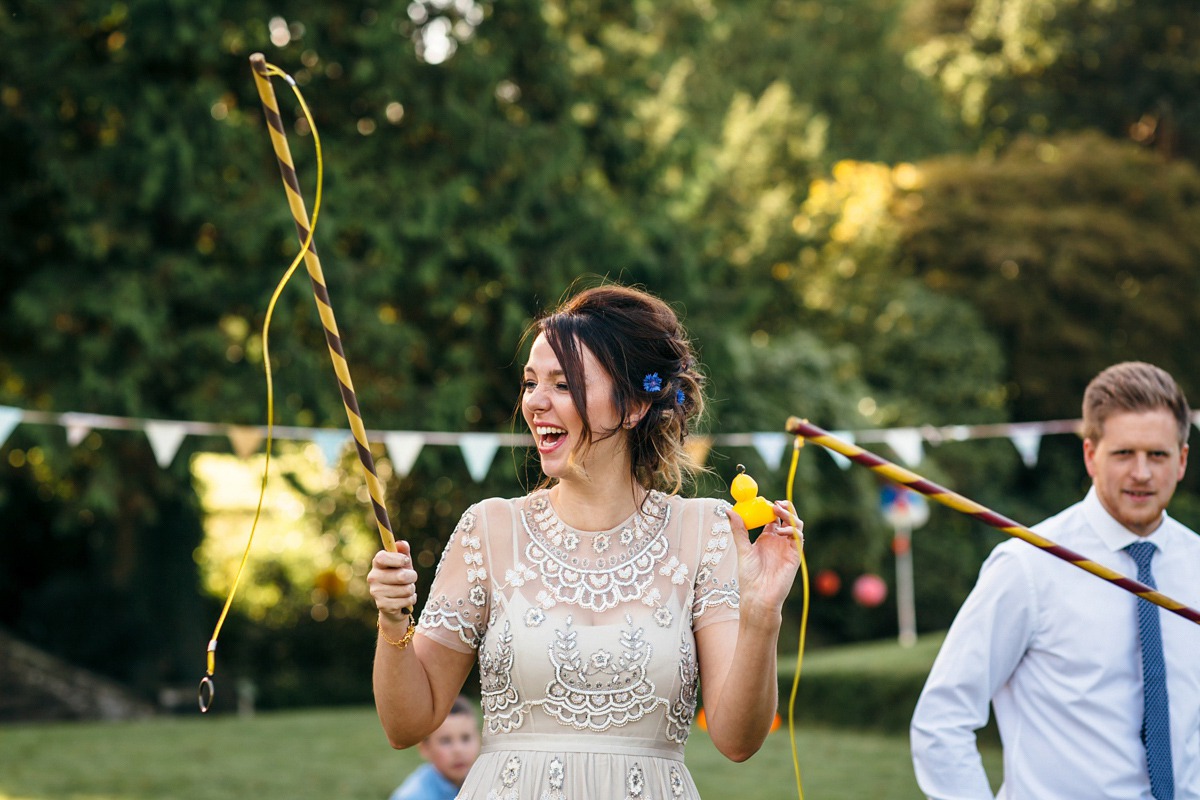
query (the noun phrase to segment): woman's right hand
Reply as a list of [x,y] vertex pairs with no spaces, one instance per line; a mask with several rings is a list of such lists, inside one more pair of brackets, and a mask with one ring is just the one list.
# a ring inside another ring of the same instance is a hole
[[400,622],[407,614],[408,609],[414,608],[417,598],[416,586],[417,572],[413,569],[409,544],[398,539],[396,552],[381,550],[374,557],[371,569],[367,577],[370,593],[380,614],[394,622]]

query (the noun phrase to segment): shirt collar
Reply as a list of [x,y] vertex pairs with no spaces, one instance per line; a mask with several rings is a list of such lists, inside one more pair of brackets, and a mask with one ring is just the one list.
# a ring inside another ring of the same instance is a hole
[[1169,516],[1164,512],[1159,526],[1150,535],[1142,537],[1135,534],[1111,516],[1101,502],[1093,485],[1088,492],[1081,505],[1088,523],[1111,552],[1116,552],[1136,542],[1147,541],[1154,543],[1162,551],[1167,535],[1163,532],[1168,528]]

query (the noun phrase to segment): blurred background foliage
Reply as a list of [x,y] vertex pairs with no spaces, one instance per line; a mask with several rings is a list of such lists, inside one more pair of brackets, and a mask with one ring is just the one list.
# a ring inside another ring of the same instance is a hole
[[[791,413],[832,429],[1073,418],[1086,380],[1106,364],[1133,357],[1161,364],[1196,398],[1195,314],[1200,196],[1195,134],[1200,10],[1166,0],[745,0],[509,0],[295,0],[282,10],[257,0],[64,0],[55,4],[0,0],[0,143],[7,155],[0,194],[0,406],[249,424],[265,420],[261,323],[270,291],[297,247],[246,58],[258,50],[295,77],[313,111],[325,149],[326,186],[317,242],[368,428],[511,432],[524,326],[573,287],[608,279],[643,285],[676,304],[700,347],[713,399],[709,432],[776,431]],[[196,680],[227,581],[232,545],[248,530],[243,509],[213,511],[223,485],[254,489],[254,460],[205,478],[197,454],[229,451],[226,441],[190,437],[169,470],[159,469],[142,433],[96,432],[69,448],[59,427],[21,425],[0,449],[0,624],[33,643],[148,693]],[[263,705],[367,701],[374,621],[360,584],[375,544],[354,463],[322,475],[297,448],[276,465],[287,499],[255,554],[251,583],[222,634],[221,670],[256,681]],[[865,571],[892,577],[890,533],[878,512],[878,485],[869,471],[843,471],[813,446],[802,450],[796,498],[809,533],[810,569],[837,571],[843,588],[812,603],[814,645],[894,635],[895,611],[855,605],[848,585]],[[1028,524],[1079,498],[1087,483],[1074,436],[1048,437],[1032,470],[1003,439],[928,447],[922,473]],[[519,494],[537,481],[536,464],[523,451],[501,452],[484,482],[472,482],[457,451],[428,447],[403,478],[378,454],[394,528],[413,543],[426,583],[458,514],[483,496]],[[302,278],[287,288],[275,313],[272,350],[280,424],[345,427],[320,325]],[[914,538],[919,627],[946,627],[998,535],[940,507]],[[785,489],[752,449],[718,449],[695,493],[722,494],[739,461],[772,497]],[[315,168],[308,126],[282,83],[277,89],[309,205]],[[1188,477],[1172,512],[1200,524],[1196,479]]]

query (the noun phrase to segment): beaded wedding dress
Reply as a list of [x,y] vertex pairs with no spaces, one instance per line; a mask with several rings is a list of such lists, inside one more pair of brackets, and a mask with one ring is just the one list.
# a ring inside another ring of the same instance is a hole
[[419,633],[460,652],[477,652],[484,719],[482,751],[459,793],[459,800],[693,800],[700,797],[683,761],[683,750],[695,712],[698,672],[694,631],[713,623],[738,619],[737,556],[723,502],[651,493],[642,508],[617,528],[596,532],[578,531],[560,522],[544,489],[520,499],[489,499],[471,507],[462,517],[445,550],[418,627]]

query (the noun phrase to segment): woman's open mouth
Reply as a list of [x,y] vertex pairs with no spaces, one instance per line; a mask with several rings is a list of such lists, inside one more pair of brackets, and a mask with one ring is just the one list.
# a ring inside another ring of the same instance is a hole
[[547,452],[554,449],[566,439],[567,431],[561,428],[553,426],[536,426],[535,431],[538,442],[538,447],[540,451]]

